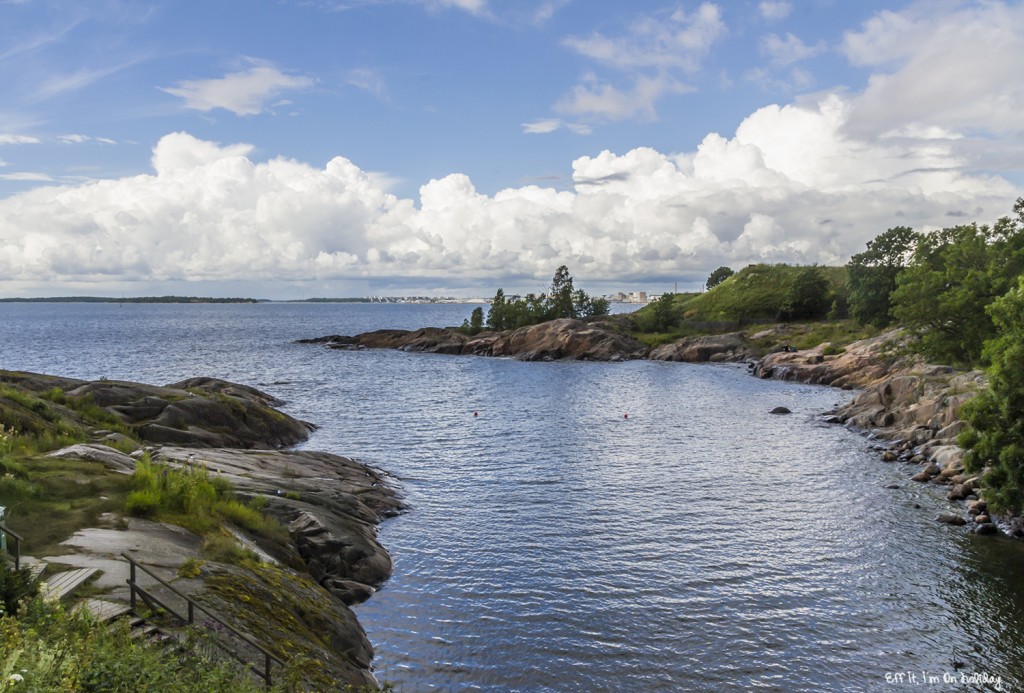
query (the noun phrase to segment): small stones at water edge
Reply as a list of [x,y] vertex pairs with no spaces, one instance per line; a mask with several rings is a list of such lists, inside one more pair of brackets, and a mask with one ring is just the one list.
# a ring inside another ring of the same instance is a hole
[[779,406],[770,411],[771,414],[788,414],[792,413],[791,410],[783,406]]

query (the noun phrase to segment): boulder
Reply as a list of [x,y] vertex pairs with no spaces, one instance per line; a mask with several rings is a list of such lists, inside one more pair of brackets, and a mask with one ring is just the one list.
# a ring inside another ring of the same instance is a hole
[[741,361],[750,357],[751,351],[742,331],[718,335],[688,337],[654,348],[647,357],[651,360],[683,362],[720,362],[730,360]]
[[966,524],[966,520],[960,515],[953,513],[942,513],[936,516],[935,520],[942,523],[957,526],[962,526]]

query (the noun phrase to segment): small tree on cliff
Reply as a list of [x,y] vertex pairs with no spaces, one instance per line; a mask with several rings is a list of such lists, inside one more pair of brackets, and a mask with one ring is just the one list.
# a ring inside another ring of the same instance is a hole
[[470,319],[464,321],[460,329],[464,333],[471,336],[478,334],[483,330],[484,322],[484,316],[482,307],[477,307],[472,311]]
[[706,282],[706,289],[710,290],[734,274],[734,271],[730,268],[726,266],[720,266],[710,274]]

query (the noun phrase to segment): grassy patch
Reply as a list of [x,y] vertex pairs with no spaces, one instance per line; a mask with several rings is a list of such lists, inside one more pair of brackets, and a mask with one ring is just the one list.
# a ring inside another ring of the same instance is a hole
[[20,460],[27,478],[0,483],[0,504],[7,507],[7,525],[25,538],[24,550],[30,550],[34,556],[60,552],[58,544],[80,529],[97,525],[103,513],[120,511],[127,496],[130,478],[124,475],[111,473],[101,463],[68,459],[41,457],[30,457]]
[[[207,537],[211,552],[220,551],[215,539],[222,525],[228,522],[280,545],[287,545],[289,538],[287,529],[276,520],[261,513],[267,501],[259,496],[245,502],[236,497],[230,483],[222,477],[213,475],[204,467],[187,466],[182,468],[152,463],[146,456],[138,462],[130,482],[132,490],[125,501],[125,511],[129,514],[173,523]],[[241,555],[236,556],[229,553],[229,558],[242,559]]]

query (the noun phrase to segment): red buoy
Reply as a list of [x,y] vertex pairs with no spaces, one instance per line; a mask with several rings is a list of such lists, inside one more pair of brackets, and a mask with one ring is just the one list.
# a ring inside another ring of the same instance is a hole
[[629,417],[628,413],[625,413],[624,415],[624,419],[628,419]]
[[475,411],[474,410],[473,415],[474,417],[478,417],[478,413]]

